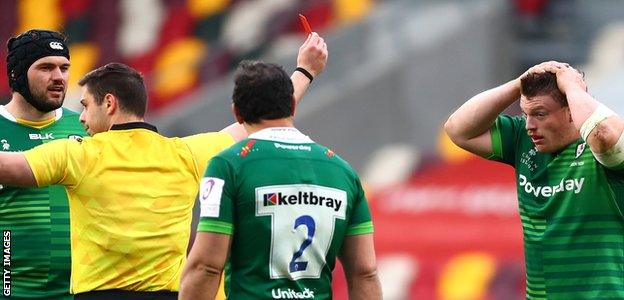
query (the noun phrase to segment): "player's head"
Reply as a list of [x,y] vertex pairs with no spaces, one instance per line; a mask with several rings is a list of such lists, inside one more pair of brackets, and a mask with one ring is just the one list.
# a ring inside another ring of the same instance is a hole
[[13,91],[20,94],[28,103],[40,112],[50,112],[62,106],[66,92],[69,73],[69,50],[66,43],[66,37],[62,34],[54,31],[44,30],[30,30],[15,37],[10,38],[7,43],[7,73],[9,81],[9,85]]
[[572,122],[572,119],[567,100],[564,94],[558,89],[556,76],[552,73],[546,72],[541,74],[532,73],[527,75],[521,79],[521,95],[520,106],[523,112],[526,116],[526,129],[538,151],[548,153],[555,152],[563,148],[580,137]]
[[142,75],[134,69],[126,65],[119,63],[110,63],[88,73],[79,81],[79,85],[83,88],[81,103],[84,109],[80,116],[80,121],[84,124],[87,131],[90,135],[109,130],[113,123],[113,116],[123,114],[140,118],[144,117],[146,111],[147,99],[147,94]]
[[250,124],[257,124],[264,120],[273,120],[287,118],[291,117],[294,112],[293,86],[291,80],[284,70],[278,65],[256,61],[244,61],[240,63],[235,75],[235,85],[233,93],[233,103],[236,113],[238,121]]

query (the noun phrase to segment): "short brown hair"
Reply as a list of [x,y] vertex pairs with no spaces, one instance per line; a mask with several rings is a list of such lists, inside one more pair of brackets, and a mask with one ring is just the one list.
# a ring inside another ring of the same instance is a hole
[[554,100],[558,102],[563,106],[568,106],[567,98],[559,89],[557,83],[556,75],[550,72],[546,72],[541,74],[533,73],[529,74],[525,76],[521,79],[521,93],[526,97],[530,98],[535,96],[544,95],[548,95],[552,96]]
[[119,101],[120,109],[126,112],[131,113],[139,117],[145,116],[147,101],[147,94],[142,75],[134,69],[122,63],[109,63],[86,74],[78,83],[81,86],[87,86],[88,91],[93,94],[97,103],[101,104],[105,95],[109,93],[115,96]]

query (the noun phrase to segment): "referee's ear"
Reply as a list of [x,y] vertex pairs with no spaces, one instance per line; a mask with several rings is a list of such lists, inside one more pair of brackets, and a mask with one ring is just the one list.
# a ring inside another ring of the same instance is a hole
[[113,115],[117,112],[118,108],[118,100],[113,94],[109,93],[108,93],[104,96],[103,103],[104,104],[106,109],[106,113],[109,115]]

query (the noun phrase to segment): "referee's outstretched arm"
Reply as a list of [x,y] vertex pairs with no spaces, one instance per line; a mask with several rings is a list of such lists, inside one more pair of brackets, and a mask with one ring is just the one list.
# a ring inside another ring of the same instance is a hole
[[33,187],[37,186],[37,183],[30,167],[22,153],[8,152],[0,152],[0,184],[5,185],[24,187]]

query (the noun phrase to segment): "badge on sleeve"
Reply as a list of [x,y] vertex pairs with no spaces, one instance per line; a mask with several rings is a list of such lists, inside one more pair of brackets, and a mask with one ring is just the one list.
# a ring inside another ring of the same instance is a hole
[[224,182],[222,179],[213,177],[206,177],[201,180],[199,196],[201,207],[200,217],[219,217],[219,211]]

